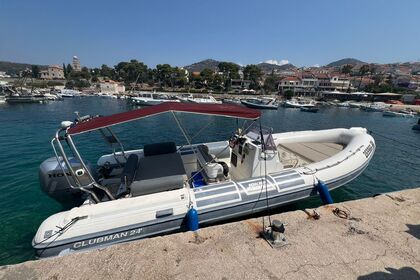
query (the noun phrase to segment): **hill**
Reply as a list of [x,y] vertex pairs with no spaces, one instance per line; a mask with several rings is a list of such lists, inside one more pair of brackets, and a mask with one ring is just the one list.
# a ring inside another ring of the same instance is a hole
[[264,73],[268,74],[273,72],[288,70],[293,70],[297,68],[292,64],[288,64],[280,65],[263,62],[264,63],[261,63],[257,64],[257,68],[258,66]]
[[214,71],[216,71],[218,70],[218,66],[220,62],[220,61],[215,60],[211,59],[207,59],[205,60],[185,66],[183,67],[186,69],[190,72],[200,72],[206,68],[208,68]]
[[340,67],[347,64],[353,65],[362,64],[366,64],[366,62],[361,61],[357,59],[351,58],[344,58],[330,63],[325,66],[330,67]]
[[[19,74],[20,71],[23,71],[27,69],[31,69],[33,64],[19,63],[4,61],[0,61],[0,71],[6,72],[7,74],[12,75]],[[45,65],[37,65],[41,68],[39,69],[45,69],[48,67]]]

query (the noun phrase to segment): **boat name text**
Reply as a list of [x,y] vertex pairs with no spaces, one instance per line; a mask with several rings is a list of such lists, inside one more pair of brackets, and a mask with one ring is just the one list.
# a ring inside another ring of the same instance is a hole
[[142,233],[142,228],[138,228],[136,229],[122,232],[108,235],[100,237],[82,241],[73,243],[73,248],[75,249],[79,249],[81,248],[109,242],[126,238],[138,235]]

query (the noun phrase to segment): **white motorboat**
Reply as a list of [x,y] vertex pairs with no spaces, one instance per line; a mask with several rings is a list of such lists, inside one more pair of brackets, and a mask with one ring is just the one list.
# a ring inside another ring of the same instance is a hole
[[205,95],[201,96],[195,96],[187,98],[187,101],[192,103],[209,104],[222,104],[222,101],[220,101],[216,100],[213,96],[209,95]]
[[7,102],[6,101],[6,97],[4,95],[0,95],[0,104],[3,103]]
[[188,93],[183,93],[181,94],[176,96],[176,98],[182,102],[190,102],[187,100],[195,97],[192,94]]
[[133,103],[140,106],[148,106],[157,105],[166,102],[180,102],[179,100],[172,98],[165,94],[161,93],[149,93],[145,92],[143,93],[139,93],[138,96],[134,97],[131,98]]
[[390,107],[390,105],[383,102],[372,102],[374,103],[369,103],[361,105],[360,109],[364,111],[375,112],[382,112],[386,110]]
[[266,109],[277,110],[279,106],[279,104],[276,100],[275,98],[270,98],[267,97],[263,98],[254,98],[242,99],[241,102],[244,105],[249,108],[260,109]]
[[385,110],[387,111],[383,111],[382,115],[385,117],[398,117],[411,118],[415,117],[415,113],[411,111],[397,111]]
[[81,97],[80,96],[80,91],[75,90],[71,89],[62,89],[58,95],[59,96],[65,98]]
[[114,94],[108,93],[104,93],[100,95],[102,98],[114,99],[118,99],[118,96]]
[[223,101],[223,103],[228,104],[238,104],[236,105],[242,104],[240,99],[232,98],[224,98]]
[[[375,151],[375,141],[364,128],[336,129],[279,133],[273,134],[271,129],[263,127],[260,122],[261,111],[230,104],[166,103],[108,116],[80,117],[74,122],[63,122],[51,142],[55,156],[46,160],[41,164],[39,173],[42,190],[59,202],[80,200],[84,202],[77,207],[52,215],[41,224],[32,242],[38,258],[68,254],[128,241],[177,231],[197,229],[198,225],[206,225],[271,209],[316,195],[317,191],[337,188],[356,178],[368,165]],[[177,146],[172,142],[145,145],[143,149],[127,151],[112,130],[112,126],[165,113],[171,113],[189,145]],[[220,116],[247,120],[229,140],[207,143],[193,144],[177,117],[178,113]],[[72,139],[78,135],[99,130],[105,140],[112,148],[113,152],[99,157],[96,168],[90,163],[82,158]],[[66,150],[73,152],[71,157],[67,157]]]
[[283,102],[283,107],[290,108],[299,108],[303,107],[310,108],[315,107],[314,101],[310,101],[291,99],[293,100],[287,100]]
[[297,100],[293,99],[291,100],[285,100],[283,103],[283,107],[290,108],[300,108],[302,106]]
[[63,98],[55,94],[53,94],[49,92],[46,92],[42,94],[47,100],[52,101],[56,101],[63,100]]

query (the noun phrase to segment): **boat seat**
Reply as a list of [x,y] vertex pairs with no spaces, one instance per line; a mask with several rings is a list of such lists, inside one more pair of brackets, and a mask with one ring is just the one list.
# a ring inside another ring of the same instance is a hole
[[121,183],[117,192],[116,197],[120,197],[128,193],[128,188],[132,183],[135,177],[136,172],[138,168],[139,163],[139,159],[137,155],[135,154],[130,154],[130,156],[128,157],[121,174]]
[[198,145],[197,148],[197,158],[198,164],[203,170],[206,176],[209,180],[215,180],[218,178],[222,178],[228,174],[228,167],[223,165],[217,161],[217,158],[213,155],[209,153],[209,148],[205,145]]
[[131,193],[133,196],[137,196],[166,191],[183,188],[187,177],[183,162],[180,154],[176,152],[176,145],[171,142],[166,143],[152,144],[151,146],[147,145],[144,148],[145,157],[140,158],[137,170],[134,179],[130,186]]

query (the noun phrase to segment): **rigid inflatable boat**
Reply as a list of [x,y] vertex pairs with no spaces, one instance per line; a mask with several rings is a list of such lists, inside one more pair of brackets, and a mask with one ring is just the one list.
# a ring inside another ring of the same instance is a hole
[[[52,215],[41,224],[32,242],[38,257],[46,257],[67,254],[122,242],[184,230],[188,230],[188,214],[193,208],[201,226],[274,208],[318,194],[316,186],[321,180],[331,189],[341,186],[357,177],[367,166],[375,151],[375,141],[364,128],[336,129],[280,133],[273,134],[271,129],[263,127],[259,121],[260,111],[230,104],[166,103],[109,116],[80,117],[74,122],[63,122],[52,141],[55,157],[45,160],[40,167],[41,188],[49,195],[60,202],[79,200],[83,201],[80,206]],[[179,146],[172,142],[145,145],[142,149],[125,151],[123,145],[111,129],[111,126],[164,113],[172,113],[189,145]],[[178,112],[185,113],[215,115],[245,120],[243,125],[228,140],[208,143],[192,144],[177,117]],[[73,137],[80,134],[98,130],[113,149],[113,153],[100,156],[95,167],[82,159],[73,142]],[[71,151],[71,157],[66,154],[65,150]]]

